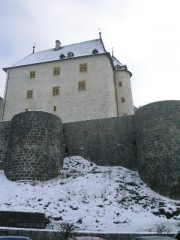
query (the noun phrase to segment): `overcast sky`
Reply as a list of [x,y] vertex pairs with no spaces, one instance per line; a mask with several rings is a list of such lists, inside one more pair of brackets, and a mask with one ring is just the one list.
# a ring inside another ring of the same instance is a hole
[[[63,45],[99,38],[98,29],[100,28],[102,33],[102,37],[107,51],[111,52],[114,47],[114,55],[121,62],[127,65],[133,75],[131,79],[133,96],[135,106],[141,106],[151,102],[170,99],[180,99],[180,5],[180,0],[0,0],[0,68],[11,66],[13,64],[31,53],[34,42],[38,51],[55,47],[55,40],[59,39]],[[4,71],[0,69],[0,96],[3,97],[5,85],[6,75]]]

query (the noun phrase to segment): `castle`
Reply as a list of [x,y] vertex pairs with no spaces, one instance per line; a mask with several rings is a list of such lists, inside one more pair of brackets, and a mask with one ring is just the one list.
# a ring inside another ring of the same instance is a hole
[[64,156],[79,155],[100,165],[113,166],[120,165],[138,171],[142,179],[155,190],[165,195],[178,199],[180,195],[180,150],[179,146],[180,136],[180,101],[162,101],[149,104],[140,108],[134,113],[130,82],[131,75],[126,66],[121,64],[112,56],[106,52],[101,38],[99,39],[64,47],[64,49],[57,40],[55,49],[44,51],[38,53],[34,52],[26,58],[11,67],[3,69],[7,72],[7,80],[4,103],[3,120],[0,124],[0,160],[1,166],[9,180],[47,180],[57,176],[62,165]]
[[134,112],[131,89],[130,78],[132,74],[128,71],[127,66],[120,63],[116,58],[106,51],[100,34],[100,39],[91,40],[66,46],[61,46],[61,42],[57,40],[54,48],[38,52],[34,52],[11,67],[3,68],[7,75],[3,116],[3,120],[10,120],[16,114],[25,111],[35,111],[39,110],[55,114],[61,118],[63,122],[71,122],[92,119],[98,119],[133,114]]

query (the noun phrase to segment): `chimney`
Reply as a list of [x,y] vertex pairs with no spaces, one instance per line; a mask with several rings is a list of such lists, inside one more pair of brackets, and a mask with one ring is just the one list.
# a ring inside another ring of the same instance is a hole
[[58,40],[56,40],[55,43],[55,48],[54,49],[55,51],[60,49],[61,45],[61,42]]

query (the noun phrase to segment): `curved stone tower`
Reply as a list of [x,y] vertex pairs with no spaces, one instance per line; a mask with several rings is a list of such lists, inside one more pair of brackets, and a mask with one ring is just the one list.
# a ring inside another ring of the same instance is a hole
[[143,180],[151,186],[155,190],[165,195],[175,198],[180,198],[180,191],[179,193],[180,186],[180,101],[163,101],[149,104],[141,108],[136,112],[135,117],[136,141],[137,145],[138,167],[138,171]]
[[39,111],[35,112],[26,112],[20,113],[16,115],[12,118],[11,125],[11,129],[6,161],[5,164],[5,173],[8,179],[13,180],[46,180],[51,179],[57,176],[59,172],[59,168],[62,166],[63,156],[63,136],[62,123],[60,119],[56,116],[52,114],[44,112]]

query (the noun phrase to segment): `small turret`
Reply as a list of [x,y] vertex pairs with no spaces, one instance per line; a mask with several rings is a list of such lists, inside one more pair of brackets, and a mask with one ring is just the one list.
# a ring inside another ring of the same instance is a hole
[[128,69],[126,65],[124,65],[117,60],[113,55],[113,51],[112,53],[112,59],[115,71],[115,86],[116,92],[117,110],[117,115],[121,116],[124,115],[129,115],[134,114],[134,110],[132,94],[131,86],[131,82],[130,77],[131,79],[132,74]]

